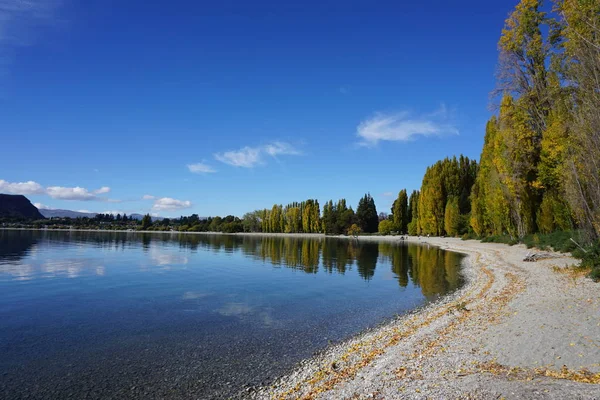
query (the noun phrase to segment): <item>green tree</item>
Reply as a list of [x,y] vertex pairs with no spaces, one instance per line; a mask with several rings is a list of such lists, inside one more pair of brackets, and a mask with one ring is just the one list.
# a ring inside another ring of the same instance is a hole
[[152,226],[152,219],[150,215],[149,214],[145,214],[147,215],[144,215],[141,221],[141,228],[142,230],[146,230]]
[[365,196],[360,199],[357,209],[356,214],[358,224],[362,231],[368,233],[372,233],[377,232],[379,220],[374,200],[370,194],[365,194]]
[[563,71],[565,80],[568,84],[569,99],[573,102],[568,123],[570,127],[569,142],[564,168],[566,197],[580,227],[594,240],[600,239],[600,169],[597,164],[600,159],[600,112],[600,87],[599,83],[600,71],[600,2],[596,0],[565,0],[556,2],[558,11],[562,18],[561,25],[561,33],[564,40],[563,51],[564,56]]
[[444,223],[445,230],[447,235],[452,236],[457,236],[461,229],[461,218],[459,206],[459,198],[453,197],[448,200],[445,210]]
[[419,228],[419,221],[418,223],[419,213],[418,206],[419,200],[419,196],[420,192],[418,190],[414,190],[411,194],[408,209],[408,214],[410,218],[410,221],[407,227],[409,235],[416,235],[420,233]]
[[380,234],[385,235],[389,235],[394,230],[396,226],[394,222],[386,219],[379,222],[378,231]]
[[411,219],[408,213],[408,198],[406,189],[402,189],[399,193],[397,198],[394,202],[391,210],[393,218],[394,225],[394,229],[404,234],[407,230],[407,226]]
[[261,228],[260,217],[260,211],[255,211],[244,214],[242,224],[244,232],[260,232]]
[[221,217],[218,216],[211,219],[208,229],[210,232],[217,232],[221,231],[221,225],[223,220]]
[[362,229],[356,224],[352,224],[346,233],[350,236],[356,237],[362,233]]

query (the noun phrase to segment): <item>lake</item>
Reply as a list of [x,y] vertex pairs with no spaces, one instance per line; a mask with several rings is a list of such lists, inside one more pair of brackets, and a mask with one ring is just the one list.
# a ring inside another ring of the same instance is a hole
[[264,384],[293,368],[300,361],[333,344],[458,289],[463,282],[460,272],[461,255],[433,247],[398,243],[357,242],[350,239],[181,234],[175,233],[57,232],[0,230],[0,395],[3,399],[128,398],[226,398],[235,396],[248,386]]

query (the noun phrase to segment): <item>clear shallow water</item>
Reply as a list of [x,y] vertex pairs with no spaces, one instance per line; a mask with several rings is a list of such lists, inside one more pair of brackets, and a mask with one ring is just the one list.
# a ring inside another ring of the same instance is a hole
[[5,399],[22,398],[227,398],[235,395],[247,385],[260,385],[290,370],[295,364],[327,346],[457,289],[462,283],[459,264],[462,256],[432,247],[389,243],[361,243],[340,239],[311,239],[241,236],[74,232],[0,231],[0,397]]

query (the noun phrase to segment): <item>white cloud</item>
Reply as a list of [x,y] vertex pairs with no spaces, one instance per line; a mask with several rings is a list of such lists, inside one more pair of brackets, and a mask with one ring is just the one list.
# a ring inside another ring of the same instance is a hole
[[443,104],[440,109],[428,114],[417,116],[412,115],[407,112],[403,112],[392,114],[378,113],[374,116],[360,123],[357,128],[357,134],[361,139],[360,144],[366,146],[374,146],[380,141],[409,141],[414,139],[418,136],[438,136],[446,134],[459,134],[458,129],[452,124],[446,108]]
[[106,193],[102,190],[109,188],[102,188],[97,191],[93,191],[91,192],[84,188],[80,187],[69,187],[51,186],[46,188],[46,193],[51,197],[56,199],[69,200],[91,201],[92,200],[104,200],[97,197],[97,193]]
[[171,211],[189,208],[193,205],[190,201],[183,201],[171,198],[166,197],[164,198],[156,199],[152,208],[156,211]]
[[55,209],[48,206],[38,202],[32,204],[38,209],[53,210]]
[[32,181],[13,183],[4,180],[0,180],[0,193],[14,194],[31,195],[40,194],[44,194],[45,190],[39,183]]
[[264,156],[267,155],[273,157],[280,155],[300,155],[301,152],[288,143],[276,141],[263,146],[253,147],[247,146],[239,150],[217,153],[214,155],[217,160],[229,165],[246,168],[251,168],[264,163]]
[[390,197],[394,195],[394,193],[392,192],[386,192],[382,193],[382,196],[386,197]]
[[301,153],[291,145],[288,143],[276,141],[268,145],[264,146],[264,151],[271,156],[274,157],[278,155],[300,155]]
[[11,183],[4,180],[0,180],[0,193],[31,195],[47,195],[55,199],[70,200],[79,200],[88,201],[92,200],[114,202],[120,202],[120,200],[102,198],[97,196],[100,194],[107,194],[111,189],[105,186],[99,189],[91,191],[85,188],[79,187],[72,187],[50,186],[45,188],[37,182],[32,181]]
[[149,195],[145,195],[141,198],[144,200],[154,200],[155,198],[155,196]]
[[258,164],[262,162],[261,159],[261,150],[262,149],[258,148],[245,147],[241,149],[236,151],[230,151],[223,153],[219,153],[215,154],[215,158],[223,163],[238,167],[251,168]]
[[217,172],[214,168],[202,162],[198,163],[192,164],[187,164],[187,169],[188,168],[190,172],[200,174],[210,173],[214,173]]
[[110,187],[108,187],[104,186],[106,187],[102,187],[99,189],[94,191],[93,193],[98,194],[104,194],[110,192]]
[[89,210],[81,209],[80,210],[76,210],[77,212],[86,213],[93,213]]

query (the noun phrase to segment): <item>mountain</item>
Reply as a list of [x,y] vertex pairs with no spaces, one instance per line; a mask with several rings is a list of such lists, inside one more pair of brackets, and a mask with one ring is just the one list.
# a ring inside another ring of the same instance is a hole
[[39,209],[40,213],[47,218],[57,217],[62,218],[71,218],[86,217],[91,218],[95,217],[97,213],[89,213],[58,209]]
[[[93,218],[99,213],[90,213],[58,209],[39,209],[40,213],[47,218],[54,218],[52,217],[61,218],[82,218],[84,217]],[[127,216],[136,220],[141,220],[144,216],[140,214],[135,213]],[[152,217],[153,221],[164,219],[161,217]]]
[[35,219],[44,219],[44,217],[34,205],[23,195],[14,195],[0,194],[0,217]]

